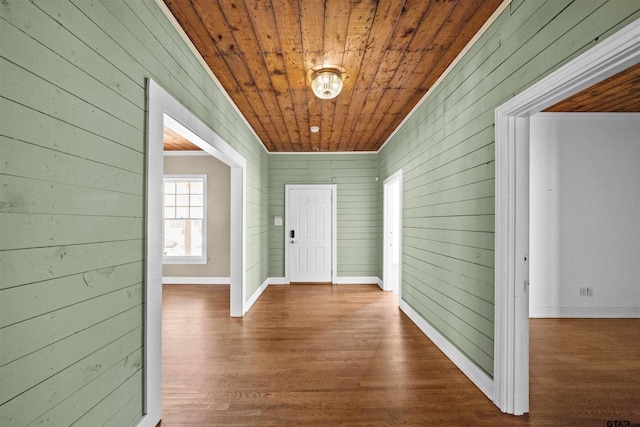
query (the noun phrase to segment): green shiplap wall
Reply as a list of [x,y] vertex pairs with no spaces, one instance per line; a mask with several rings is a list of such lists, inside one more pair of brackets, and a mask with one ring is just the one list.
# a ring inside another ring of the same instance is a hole
[[403,204],[403,299],[489,375],[493,374],[494,256],[494,110],[509,99],[617,30],[639,17],[640,2],[633,0],[526,0],[513,2],[385,146],[379,156],[381,180],[400,169],[404,172]]
[[337,276],[377,276],[379,244],[378,227],[378,183],[375,179],[378,175],[378,165],[377,154],[271,154],[269,164],[270,177],[269,198],[269,276],[274,277],[285,277],[284,244],[284,227],[273,226],[273,216],[285,216],[285,184],[311,184],[328,183],[337,184]]
[[196,59],[153,0],[56,0],[40,1],[8,0],[0,2],[0,301],[0,426],[50,425],[133,426],[142,414],[143,354],[145,158],[145,78],[155,79],[247,159],[247,277],[248,297],[266,279],[268,271],[268,155]]

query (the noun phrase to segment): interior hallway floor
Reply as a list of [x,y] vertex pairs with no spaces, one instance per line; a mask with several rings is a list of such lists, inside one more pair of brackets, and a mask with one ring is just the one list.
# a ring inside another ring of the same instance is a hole
[[531,319],[531,413],[521,417],[502,414],[398,308],[396,294],[382,292],[374,285],[305,285],[268,287],[244,318],[229,318],[229,287],[210,285],[163,285],[163,427],[246,426],[388,426],[393,425],[436,426],[607,426],[610,420],[628,420],[631,425],[640,424],[640,319],[565,320]]

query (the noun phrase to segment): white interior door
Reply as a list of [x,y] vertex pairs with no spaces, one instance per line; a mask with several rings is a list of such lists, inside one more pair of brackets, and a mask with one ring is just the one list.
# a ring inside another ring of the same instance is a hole
[[332,282],[332,215],[333,211],[332,192],[331,188],[321,188],[304,187],[300,188],[288,188],[289,210],[286,243],[289,255],[289,282]]

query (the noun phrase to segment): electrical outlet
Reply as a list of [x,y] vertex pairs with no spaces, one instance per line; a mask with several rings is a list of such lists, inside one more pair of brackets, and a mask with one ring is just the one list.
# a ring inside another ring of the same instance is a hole
[[580,296],[591,297],[593,297],[593,288],[585,287],[580,287]]

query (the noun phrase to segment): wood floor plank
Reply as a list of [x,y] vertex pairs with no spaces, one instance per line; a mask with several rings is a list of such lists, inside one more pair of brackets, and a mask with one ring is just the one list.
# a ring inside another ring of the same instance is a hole
[[411,425],[492,426],[538,426],[561,425],[606,426],[608,420],[626,420],[640,425],[640,319],[601,319],[583,320],[531,319],[531,387],[531,414],[519,417],[502,414],[424,335],[397,307],[396,296],[369,285],[339,285],[270,286],[244,318],[229,318],[229,288],[224,286],[190,285],[163,285],[163,420],[160,427],[234,426],[238,425],[369,426]]

